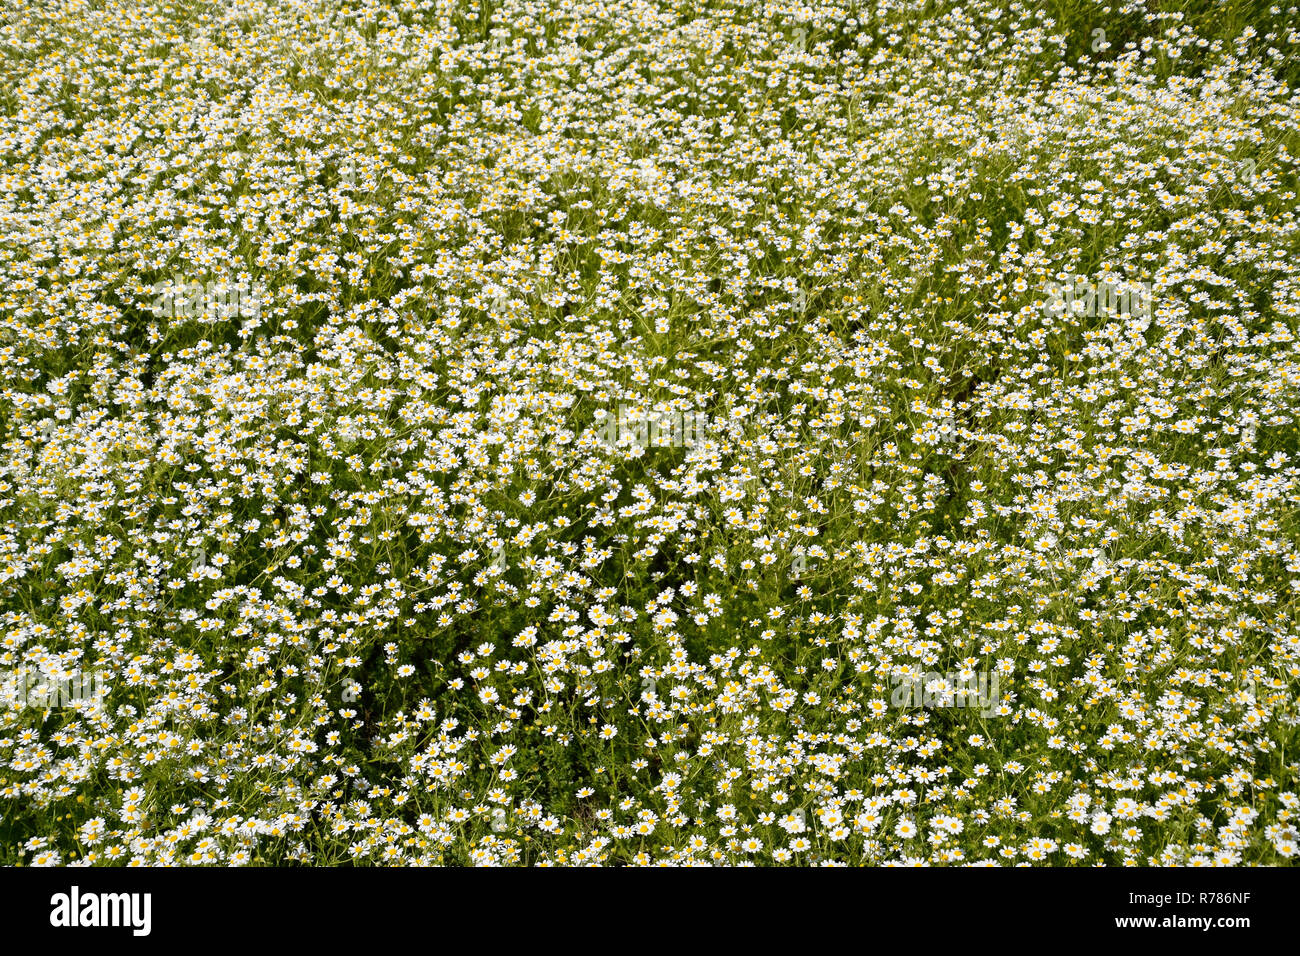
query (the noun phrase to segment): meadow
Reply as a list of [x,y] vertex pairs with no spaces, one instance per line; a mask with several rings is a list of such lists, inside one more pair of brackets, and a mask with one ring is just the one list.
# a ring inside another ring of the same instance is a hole
[[0,865],[685,865],[1280,866],[1297,860],[1300,756],[1300,224],[1297,220],[1300,22],[1295,5],[1244,0],[239,0],[0,0]]

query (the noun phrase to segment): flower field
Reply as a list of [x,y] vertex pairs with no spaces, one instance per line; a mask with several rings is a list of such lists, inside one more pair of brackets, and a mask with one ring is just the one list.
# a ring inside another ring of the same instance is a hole
[[1295,5],[1240,0],[289,0],[1,0],[0,37],[0,865],[881,865],[1290,866],[1300,847],[1300,219],[1300,16]]

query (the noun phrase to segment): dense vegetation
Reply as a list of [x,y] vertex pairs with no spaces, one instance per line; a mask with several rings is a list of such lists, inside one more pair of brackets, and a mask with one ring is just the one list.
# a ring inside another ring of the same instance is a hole
[[242,2],[5,1],[0,38],[0,660],[0,864],[23,864],[1281,864],[1297,854],[1300,553],[1297,9],[1257,2],[847,2],[608,0]]

